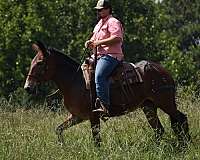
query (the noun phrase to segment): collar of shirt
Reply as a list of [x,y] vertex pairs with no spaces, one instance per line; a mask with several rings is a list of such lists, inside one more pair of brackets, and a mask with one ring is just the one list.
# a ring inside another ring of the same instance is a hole
[[108,15],[107,17],[101,19],[103,24],[111,17],[112,17],[112,15]]

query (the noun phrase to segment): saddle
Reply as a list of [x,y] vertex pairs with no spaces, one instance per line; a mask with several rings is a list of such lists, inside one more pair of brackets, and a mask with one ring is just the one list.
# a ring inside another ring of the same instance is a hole
[[135,64],[127,62],[121,62],[115,69],[111,75],[110,79],[111,81],[111,83],[120,83],[122,85],[127,85],[137,83],[142,83],[143,81],[141,73],[140,75],[139,66],[138,68]]
[[[130,63],[123,61],[115,68],[111,75],[109,79],[113,85],[117,84],[118,85],[131,85],[137,83],[142,83],[143,81],[143,76],[140,67],[132,63]],[[92,74],[90,73],[94,73],[94,63],[92,58],[87,58],[84,63],[83,63],[81,67],[83,72],[83,76],[85,80],[87,90],[88,89],[90,89],[90,81],[92,77],[91,76]]]

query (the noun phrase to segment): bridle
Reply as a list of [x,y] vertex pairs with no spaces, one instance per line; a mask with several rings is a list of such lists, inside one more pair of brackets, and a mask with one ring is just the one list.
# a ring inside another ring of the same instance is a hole
[[[44,81],[45,81],[45,77],[44,79],[43,76],[47,71],[48,70],[47,59],[49,57],[47,57],[42,61],[41,62],[43,63],[41,68],[41,72],[36,74],[37,75],[28,74],[27,77],[29,77],[35,80],[37,82],[35,83],[40,83]],[[81,67],[81,63],[80,63],[74,74],[71,76],[72,81],[76,79],[77,76],[79,71],[80,71]],[[90,54],[89,54],[87,49],[84,49],[84,54],[82,54],[81,58],[81,62],[83,62],[83,59],[84,61],[86,55],[90,56]],[[49,49],[48,48],[47,52],[50,56],[51,53],[51,50]],[[67,65],[71,65],[74,69],[74,66],[70,64]]]
[[36,80],[37,83],[41,83],[43,80],[38,76],[33,75],[29,74],[26,76]]
[[43,77],[43,76],[46,72],[48,70],[47,61],[45,60],[41,62],[43,63],[41,68],[41,72],[36,74],[36,75],[29,74],[26,76],[36,80],[37,83],[40,83],[46,79],[44,78]]

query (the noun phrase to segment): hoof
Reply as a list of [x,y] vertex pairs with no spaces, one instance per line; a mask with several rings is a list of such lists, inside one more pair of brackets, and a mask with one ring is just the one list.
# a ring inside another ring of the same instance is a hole
[[61,127],[57,127],[55,130],[55,132],[58,137],[58,144],[62,146],[64,145],[64,139],[62,134],[63,130]]
[[65,147],[65,143],[58,140],[58,142],[57,142],[59,146],[63,147],[64,145]]
[[105,122],[108,120],[110,119],[108,118],[110,117],[102,116],[99,118]]

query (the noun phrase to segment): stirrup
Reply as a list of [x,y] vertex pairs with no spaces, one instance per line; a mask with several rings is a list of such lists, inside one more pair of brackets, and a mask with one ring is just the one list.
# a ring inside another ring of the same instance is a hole
[[97,108],[97,109],[92,110],[93,113],[98,113],[102,116],[109,116],[109,113],[107,109],[100,100],[98,97],[96,100],[96,104],[95,104]]

